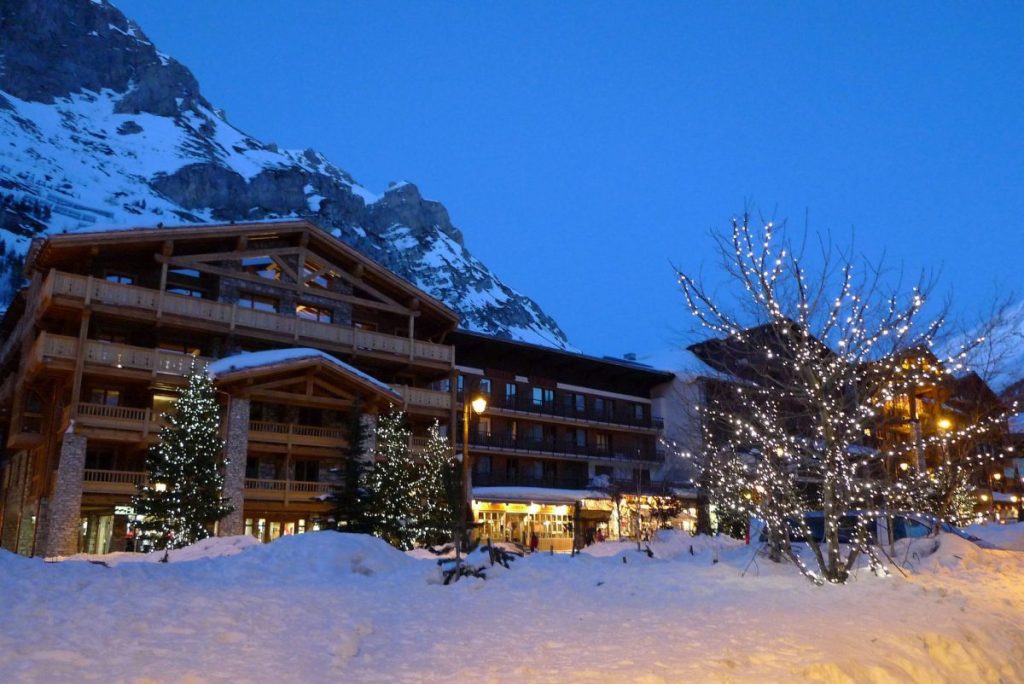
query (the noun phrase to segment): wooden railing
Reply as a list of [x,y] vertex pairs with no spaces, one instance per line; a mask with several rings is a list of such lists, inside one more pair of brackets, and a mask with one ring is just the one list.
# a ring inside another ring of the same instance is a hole
[[451,396],[449,392],[439,391],[428,389],[418,388],[401,385],[395,385],[394,388],[408,404],[415,406],[439,409],[447,411],[451,408]]
[[345,428],[327,427],[260,421],[250,421],[249,429],[250,433],[250,439],[286,444],[306,444],[334,446],[346,441],[346,433]]
[[[85,363],[113,368],[124,368],[185,377],[189,372],[194,358],[201,368],[208,363],[209,359],[169,350],[144,348],[88,339],[85,344]],[[59,359],[74,360],[77,354],[78,340],[73,337],[42,332],[33,345],[30,355],[38,361],[44,361],[48,359]]]
[[329,493],[333,487],[330,483],[322,482],[312,482],[288,480],[277,480],[245,478],[245,497],[250,498],[267,498],[277,500],[286,500],[293,494],[299,495],[300,499],[308,499],[316,495]]
[[290,315],[240,308],[232,304],[194,298],[131,285],[120,284],[52,270],[43,285],[44,296],[58,296],[80,300],[85,304],[100,303],[118,307],[139,309],[220,324],[231,330],[239,328],[290,337],[294,342],[325,343],[354,350],[364,350],[445,363],[452,363],[454,349],[450,346],[357,329],[352,326],[313,321]]
[[77,421],[83,427],[115,431],[126,434],[121,436],[133,440],[137,438],[144,440],[148,439],[151,435],[156,435],[160,428],[159,415],[154,415],[152,408],[143,408],[87,403],[78,403],[77,412]]
[[135,487],[143,484],[146,480],[146,473],[141,471],[123,471],[92,469],[85,469],[83,477],[83,482],[100,483],[122,485],[128,485]]

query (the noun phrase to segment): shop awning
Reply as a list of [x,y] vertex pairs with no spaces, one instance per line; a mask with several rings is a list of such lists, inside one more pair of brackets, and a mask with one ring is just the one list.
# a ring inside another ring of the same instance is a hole
[[578,501],[586,499],[609,500],[610,496],[603,492],[595,490],[575,489],[563,489],[536,487],[506,486],[495,486],[491,487],[474,487],[472,491],[473,499],[490,502],[505,502],[551,504],[572,504]]

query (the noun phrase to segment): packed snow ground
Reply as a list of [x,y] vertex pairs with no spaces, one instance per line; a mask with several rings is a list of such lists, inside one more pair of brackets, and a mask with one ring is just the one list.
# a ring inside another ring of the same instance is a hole
[[250,545],[236,538],[215,540],[166,564],[119,561],[109,568],[80,560],[52,563],[0,553],[0,681],[198,682],[202,681],[475,682],[786,682],[971,682],[1024,681],[1024,553],[983,550],[953,535],[918,541],[897,556],[908,574],[877,578],[863,570],[845,587],[813,587],[788,567],[753,558],[753,548],[728,540],[667,536],[652,545],[654,559],[637,553],[633,544],[606,542],[575,558],[537,554],[491,570],[487,580],[466,580],[442,587],[436,562],[403,554],[370,537],[323,532],[283,538],[269,545]]

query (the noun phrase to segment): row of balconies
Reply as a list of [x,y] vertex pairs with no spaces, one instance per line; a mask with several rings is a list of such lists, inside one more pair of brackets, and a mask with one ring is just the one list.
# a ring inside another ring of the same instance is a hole
[[535,454],[583,459],[598,459],[620,461],[663,462],[665,453],[652,446],[625,448],[594,443],[580,444],[571,441],[548,438],[536,439],[525,435],[499,434],[485,434],[471,431],[469,439],[470,448],[517,454]]
[[[187,326],[192,322],[212,324],[230,331],[238,330],[260,338],[279,339],[295,344],[303,343],[347,353],[375,353],[428,363],[452,365],[454,357],[452,346],[360,329],[353,326],[315,321],[288,315],[239,307],[234,304],[200,299],[137,286],[114,283],[99,279],[51,270],[43,281],[39,296],[43,309],[56,298],[80,305],[102,304],[117,308],[120,312],[141,311],[174,318]],[[5,363],[8,356],[34,322],[34,309],[27,314],[0,348],[0,366]]]
[[488,400],[488,410],[498,415],[506,415],[513,416],[523,414],[535,416],[548,416],[568,420],[574,423],[589,425],[613,424],[647,432],[653,432],[664,428],[664,420],[659,417],[638,417],[629,411],[624,409],[614,410],[609,407],[602,411],[598,411],[591,407],[580,410],[556,401],[536,402],[530,397],[507,398],[498,396]]
[[[246,500],[280,501],[287,502],[309,501],[330,492],[332,487],[331,483],[323,482],[312,482],[293,480],[276,480],[245,478],[244,496]],[[139,486],[146,482],[146,473],[141,471],[126,471],[87,469],[83,475],[83,493],[131,496],[136,494]]]

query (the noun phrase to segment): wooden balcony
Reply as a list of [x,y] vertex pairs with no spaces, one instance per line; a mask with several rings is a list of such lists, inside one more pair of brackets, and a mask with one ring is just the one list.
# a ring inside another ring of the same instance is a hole
[[[187,376],[194,360],[203,368],[211,359],[169,350],[144,348],[95,340],[87,340],[85,344],[85,362],[87,366],[146,371],[154,376],[162,374],[182,377]],[[29,354],[31,362],[52,366],[54,361],[64,360],[73,363],[77,356],[78,340],[73,337],[41,332],[33,344]]]
[[246,478],[245,483],[244,496],[246,500],[257,500],[291,502],[308,502],[328,493],[333,489],[331,483],[284,480],[275,480]]
[[[281,480],[247,479],[245,481],[244,498],[277,501],[308,501],[331,491],[330,483]],[[86,469],[83,475],[83,493],[131,495],[136,495],[139,486],[146,482],[146,473],[141,471],[125,471]]]
[[433,409],[447,415],[451,408],[451,396],[449,392],[420,388],[411,387],[403,385],[395,385],[394,388],[409,406],[427,409]]
[[51,270],[43,284],[42,295],[44,302],[59,299],[81,305],[107,305],[121,312],[134,310],[174,319],[182,325],[200,327],[214,326],[229,331],[241,331],[262,339],[274,339],[352,354],[367,353],[449,367],[453,362],[453,347],[414,339],[359,329],[353,326],[313,321],[291,315],[241,308],[233,304],[195,298],[132,285],[127,285]]
[[83,477],[83,492],[88,493],[134,495],[138,492],[138,487],[146,481],[146,473],[139,471],[124,471],[85,469]]
[[88,437],[127,442],[152,442],[155,438],[161,426],[159,414],[155,414],[151,408],[140,408],[100,404],[78,403],[77,429]]
[[344,447],[347,443],[345,428],[324,427],[304,425],[289,423],[280,423],[261,421],[251,421],[249,429],[249,442],[260,442],[266,444],[280,445],[286,448],[293,446],[334,447]]

